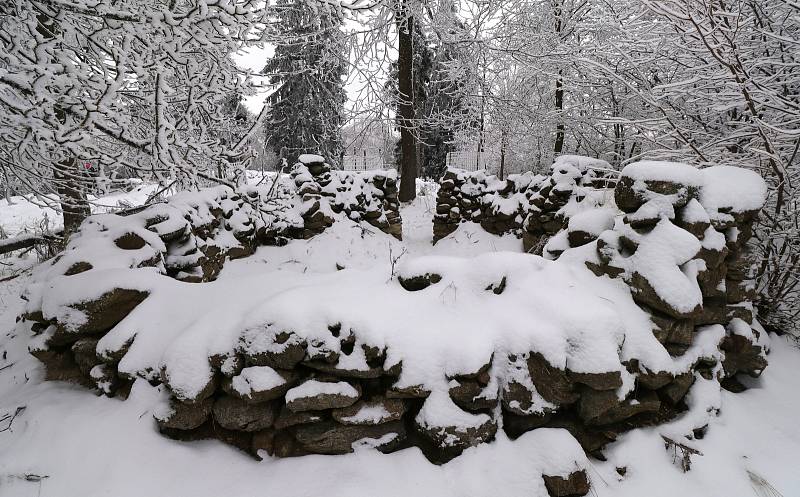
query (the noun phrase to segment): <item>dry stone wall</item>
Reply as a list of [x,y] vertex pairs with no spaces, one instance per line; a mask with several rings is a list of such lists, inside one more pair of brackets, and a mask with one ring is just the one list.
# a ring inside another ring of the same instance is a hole
[[296,213],[286,214],[286,203],[278,203],[268,215],[270,220],[259,233],[259,241],[264,244],[285,244],[288,239],[308,239],[322,232],[333,223],[332,213],[343,213],[350,219],[357,222],[365,222],[398,239],[402,239],[402,221],[399,211],[397,183],[397,174],[395,170],[379,170],[362,172],[334,171],[321,157],[313,155],[302,155],[299,162],[290,171],[292,184],[289,190],[289,196],[295,195]]
[[[655,335],[672,355],[681,355],[692,345],[698,328],[715,324],[724,325],[728,332],[720,346],[725,353],[723,363],[726,387],[741,389],[735,377],[739,372],[758,377],[766,365],[760,328],[753,325],[754,282],[751,273],[753,262],[748,244],[766,192],[763,182],[756,173],[731,167],[718,166],[700,170],[680,164],[642,162],[626,167],[615,191],[615,201],[624,214],[613,228],[602,232],[596,240],[596,260],[586,262],[594,273],[622,279],[629,285],[634,301],[650,313]],[[662,261],[663,267],[658,267],[655,260]]]
[[510,233],[522,238],[525,252],[541,254],[545,243],[565,226],[571,213],[580,207],[581,202],[594,205],[599,194],[607,188],[610,180],[604,171],[611,168],[605,161],[576,156],[562,156],[552,165],[550,175],[536,175],[529,173],[508,176],[505,181],[481,171],[471,172],[449,168],[441,179],[437,200],[436,213],[433,221],[434,243],[455,231],[460,223],[470,221],[479,223],[486,232],[498,235]]
[[[726,386],[737,389],[735,375],[741,372],[757,376],[766,364],[758,331],[752,328],[755,283],[752,279],[752,253],[747,244],[753,234],[753,226],[763,201],[763,192],[748,191],[764,187],[761,179],[754,173],[721,165],[701,170],[683,164],[642,161],[625,168],[617,183],[589,168],[575,156],[555,162],[550,176],[512,175],[505,182],[483,173],[448,170],[441,182],[434,225],[434,242],[452,233],[461,222],[473,221],[492,234],[512,233],[523,238],[525,250],[556,260],[565,251],[596,242],[597,261],[590,260],[585,264],[596,274],[623,279],[630,287],[634,300],[650,313],[655,336],[675,356],[689,349],[699,327],[715,324],[725,325],[730,332],[721,346],[726,352]],[[654,281],[677,283],[690,302],[667,298],[654,285]],[[657,257],[672,258],[666,277],[653,268]],[[680,274],[690,271],[697,284],[692,284]],[[613,196],[600,191],[614,183]]]
[[248,256],[260,245],[283,245],[290,239],[308,239],[322,232],[334,223],[334,214],[343,213],[353,221],[363,221],[397,238],[402,237],[402,225],[397,198],[396,170],[372,171],[364,173],[335,171],[319,156],[307,155],[290,170],[291,183],[287,185],[280,182],[274,187],[241,186],[238,192],[224,186],[177,194],[164,203],[155,204],[131,215],[102,214],[89,217],[61,255],[49,263],[48,272],[70,275],[77,274],[97,267],[154,268],[159,272],[185,282],[205,282],[214,280],[226,261]]
[[[670,367],[648,367],[653,357],[631,355],[616,338],[620,331],[615,324],[577,332],[546,328],[565,342],[566,358],[554,360],[550,351],[526,345],[524,340],[494,340],[468,368],[436,370],[442,376],[436,388],[423,382],[400,381],[414,367],[412,352],[429,353],[416,341],[411,354],[398,356],[378,330],[361,330],[342,322],[360,309],[324,309],[328,325],[321,330],[296,325],[309,309],[299,305],[290,325],[276,324],[276,310],[239,332],[230,348],[206,356],[202,334],[192,340],[210,374],[194,385],[161,361],[132,373],[123,365],[138,335],[101,344],[152,295],[139,281],[73,301],[47,300],[37,288],[93,271],[120,268],[148,277],[153,271],[187,281],[211,281],[224,259],[248,254],[257,243],[280,243],[287,237],[307,238],[325,228],[338,212],[399,236],[394,174],[378,173],[351,179],[309,159],[294,168],[290,177],[299,192],[286,212],[262,211],[227,189],[191,195],[131,217],[90,217],[62,255],[35,274],[30,302],[21,318],[32,332],[31,352],[45,364],[47,379],[77,381],[110,396],[126,397],[137,378],[160,386],[169,400],[154,416],[160,431],[182,440],[216,438],[251,453],[287,457],[311,454],[345,454],[364,447],[389,452],[416,445],[434,463],[446,463],[468,448],[492,441],[501,429],[512,438],[540,428],[568,429],[586,453],[603,459],[603,448],[625,430],[669,421],[686,409],[685,395],[701,377],[735,391],[743,388],[736,375],[758,376],[766,365],[766,339],[752,314],[751,262],[747,244],[763,201],[761,178],[734,168],[698,170],[683,165],[646,163],[626,168],[613,194],[618,208],[595,201],[566,217],[564,207],[589,199],[581,171],[561,168],[548,177],[519,176],[500,182],[478,175],[448,171],[440,196],[449,213],[484,223],[491,229],[550,239],[542,248],[555,263],[522,254],[488,254],[481,264],[433,258],[404,266],[390,284],[382,281],[373,291],[387,293],[376,299],[427,305],[430,313],[441,308],[449,287],[474,296],[488,308],[511,310],[514,302],[526,302],[532,285],[576,272],[561,266],[579,261],[584,285],[609,284],[609,277],[624,282],[631,293],[623,297],[648,313],[654,342]],[[580,469],[568,474],[543,475],[545,485],[552,496],[583,495],[589,491],[587,474]],[[588,336],[594,341],[574,358],[567,352]],[[355,291],[339,282],[335,292]],[[550,281],[574,291],[570,282]],[[402,318],[389,316],[385,326]]]
[[[722,353],[720,362],[706,357],[694,361],[691,369],[706,378],[718,377],[724,387],[736,392],[744,389],[736,375],[759,376],[767,364],[764,333],[753,317],[752,252],[747,246],[766,192],[762,179],[750,171],[722,166],[698,170],[686,164],[643,162],[625,168],[612,195],[592,196],[591,189],[609,185],[609,178],[586,178],[579,168],[556,164],[550,177],[510,177],[505,183],[479,173],[449,170],[441,183],[434,226],[434,241],[454,232],[460,222],[477,220],[487,232],[522,234],[526,251],[539,251],[548,259],[557,259],[566,251],[588,246],[585,265],[597,275],[621,279],[629,286],[633,301],[650,315],[653,334],[672,356],[681,357],[695,343],[700,332],[715,324],[725,327],[725,334],[716,345]],[[515,390],[520,389],[525,400],[530,394],[515,383],[504,394],[504,430],[514,434],[540,426],[559,426],[571,430],[587,452],[596,454],[619,431],[635,425],[661,422],[683,409],[683,398],[694,380],[692,371],[677,375],[643,369],[635,359],[627,363],[628,371],[637,376],[637,396],[620,403],[614,392],[622,382],[614,375],[587,377],[556,369],[533,353],[523,359],[537,392],[547,401],[557,406],[556,415],[518,416],[511,404]],[[419,289],[437,281],[437,274],[425,274],[406,282],[408,289]],[[501,218],[494,216],[502,202],[511,206]],[[587,196],[592,200],[577,208],[564,208],[585,202]]]
[[434,243],[455,231],[461,222],[468,221],[479,223],[485,230],[497,234],[520,231],[525,213],[525,207],[528,203],[527,190],[536,186],[543,178],[527,173],[523,175],[511,175],[506,181],[500,181],[495,176],[486,175],[483,171],[469,172],[452,168],[447,170],[441,180],[437,198],[436,212],[433,223]]

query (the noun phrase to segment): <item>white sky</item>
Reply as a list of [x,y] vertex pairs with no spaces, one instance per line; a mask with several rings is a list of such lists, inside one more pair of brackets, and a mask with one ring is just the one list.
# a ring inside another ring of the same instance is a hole
[[[263,47],[249,47],[240,51],[233,56],[234,60],[242,69],[249,70],[257,74],[264,68],[268,59],[274,52],[274,47],[270,45],[266,45]],[[269,88],[262,88],[254,95],[244,97],[243,103],[251,112],[257,115],[263,107],[265,99],[270,92]],[[253,77],[254,85],[266,84],[267,82],[265,77]]]

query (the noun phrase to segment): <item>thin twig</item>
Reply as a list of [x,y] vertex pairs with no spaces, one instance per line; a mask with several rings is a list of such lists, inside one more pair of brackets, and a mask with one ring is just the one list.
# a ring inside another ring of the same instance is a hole
[[8,420],[8,424],[4,429],[0,429],[0,433],[10,430],[14,421],[18,415],[25,411],[26,406],[20,406],[16,408],[16,409],[13,415],[7,415],[2,419],[0,421],[1,422]]

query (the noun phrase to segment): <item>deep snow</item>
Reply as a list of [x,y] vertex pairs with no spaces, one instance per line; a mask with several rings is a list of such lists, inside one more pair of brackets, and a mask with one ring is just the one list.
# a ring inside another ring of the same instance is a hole
[[[419,495],[442,496],[547,496],[539,473],[574,459],[581,449],[563,430],[535,430],[512,442],[500,433],[494,443],[473,448],[443,467],[432,466],[416,448],[386,455],[370,449],[343,456],[309,456],[293,459],[269,459],[259,462],[219,442],[175,442],[158,434],[151,414],[163,403],[164,393],[139,380],[128,401],[98,397],[78,386],[42,381],[42,366],[26,352],[28,337],[15,335],[14,320],[24,303],[17,297],[28,279],[25,275],[0,284],[0,420],[24,406],[9,429],[0,432],[0,496],[54,496],[58,497],[123,496],[240,496],[263,495],[300,496],[400,496]],[[800,430],[797,426],[800,350],[785,338],[772,337],[770,364],[760,379],[749,382],[750,390],[740,394],[720,393],[699,380],[691,390],[691,410],[668,425],[628,432],[606,450],[608,462],[591,461],[589,475],[597,496],[705,496],[800,495],[800,474],[797,470],[800,451]],[[509,236],[496,237],[468,224],[433,247],[429,244],[435,192],[428,184],[426,194],[402,210],[405,242],[400,243],[376,233],[358,242],[336,243],[334,231],[324,233],[310,242],[298,241],[281,248],[261,248],[254,256],[226,266],[220,280],[233,280],[246,276],[251,278],[280,269],[290,273],[324,273],[336,271],[336,263],[351,268],[389,267],[421,255],[473,256],[498,251],[521,251],[521,241]],[[708,418],[709,427],[705,438],[692,443],[704,455],[692,457],[692,470],[684,475],[664,447],[660,434],[682,433],[681,427],[700,425]],[[781,493],[777,494],[752,482],[760,477]],[[627,467],[624,478],[618,475],[616,467]],[[10,418],[0,422],[0,430],[6,427]]]
[[[63,228],[63,219],[60,212],[56,212],[57,199],[53,194],[43,198],[27,195],[25,196],[12,196],[10,200],[5,198],[0,198],[0,227],[7,236],[11,237],[25,231],[32,231],[37,228],[45,228],[52,231],[57,231]],[[135,187],[130,192],[117,192],[98,197],[90,196],[91,209],[93,214],[107,212],[130,206],[141,205],[153,194],[159,191],[159,186],[155,184],[142,184]]]

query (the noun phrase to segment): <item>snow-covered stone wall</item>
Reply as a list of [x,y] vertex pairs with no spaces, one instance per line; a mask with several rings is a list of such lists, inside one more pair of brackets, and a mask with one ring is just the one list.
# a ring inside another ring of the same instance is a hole
[[248,256],[260,245],[282,245],[291,239],[310,239],[332,225],[337,215],[343,215],[356,222],[365,222],[399,239],[403,233],[397,198],[396,175],[395,170],[360,172],[332,171],[320,156],[306,155],[291,170],[289,178],[279,177],[276,185],[258,186],[241,186],[237,192],[223,185],[195,192],[178,193],[166,202],[155,204],[131,215],[102,214],[90,216],[72,238],[63,253],[43,266],[48,278],[61,274],[71,275],[94,269],[125,268],[153,268],[158,272],[186,282],[205,282],[214,280],[226,261]]
[[479,223],[483,229],[492,234],[513,233],[523,239],[525,252],[542,254],[542,247],[550,237],[562,229],[571,215],[581,209],[594,207],[603,201],[603,195],[614,182],[606,173],[612,167],[604,161],[585,157],[565,155],[556,159],[549,175],[513,174],[502,180],[483,171],[471,172],[450,168],[441,179],[433,225],[435,242],[455,231],[459,223],[470,221]]
[[656,336],[672,354],[681,355],[691,346],[698,328],[715,324],[726,325],[728,333],[720,345],[726,357],[722,363],[729,388],[737,389],[735,374],[742,372],[757,376],[766,365],[761,333],[753,327],[755,286],[752,273],[754,261],[747,244],[753,235],[753,225],[766,198],[766,185],[757,173],[735,167],[717,166],[699,170],[684,164],[644,161],[626,166],[615,191],[615,203],[623,214],[614,218],[606,208],[585,212],[571,219],[563,245],[572,246],[569,236],[576,221],[592,227],[583,231],[597,233],[595,257],[585,262],[594,273],[622,279],[630,288],[634,301],[650,314]]
[[361,172],[332,170],[322,157],[308,154],[300,157],[300,162],[293,167],[290,173],[295,189],[291,189],[291,194],[296,194],[300,202],[299,209],[302,222],[295,218],[294,225],[288,216],[280,210],[284,207],[279,203],[277,217],[264,232],[264,243],[283,243],[280,238],[309,238],[320,233],[333,223],[332,213],[342,213],[352,220],[359,222],[363,221],[398,239],[402,239],[402,222],[399,211],[396,170],[377,170]]
[[[394,175],[383,173],[351,180],[313,162],[297,166],[291,176],[300,193],[286,211],[263,211],[225,189],[183,196],[159,208],[162,216],[146,211],[126,218],[92,217],[59,258],[38,268],[26,293],[28,304],[20,325],[32,332],[30,351],[44,363],[48,379],[77,381],[107,395],[125,398],[136,380],[161,386],[164,404],[154,415],[162,433],[180,439],[217,438],[256,455],[340,454],[370,448],[388,452],[416,445],[435,463],[445,463],[475,445],[492,441],[499,429],[513,438],[532,430],[572,435],[588,455],[602,458],[604,446],[632,427],[661,424],[679,415],[702,396],[686,397],[694,384],[703,392],[741,389],[737,374],[759,375],[766,365],[767,337],[753,316],[748,241],[767,190],[757,173],[721,166],[700,170],[681,164],[644,162],[626,166],[615,189],[598,195],[565,165],[548,177],[517,176],[504,182],[451,172],[444,196],[459,189],[458,203],[474,198],[482,207],[467,203],[470,213],[497,227],[512,214],[524,237],[522,218],[546,212],[562,217],[542,248],[545,256],[492,252],[470,259],[432,255],[403,261],[391,274],[347,268],[331,273],[274,271],[264,275],[212,281],[216,265],[207,270],[209,252],[234,257],[247,253],[251,237],[277,240],[292,233],[311,236],[328,222],[317,214],[370,220],[382,229],[394,226]],[[583,495],[589,491],[585,460],[569,452],[558,470],[542,475],[552,496]],[[690,418],[671,438],[689,446],[708,420]],[[494,189],[491,199],[469,190]],[[196,257],[196,265],[169,257]],[[193,244],[197,251],[170,251]],[[193,276],[209,283],[186,284]],[[264,215],[250,216],[247,205]]]

